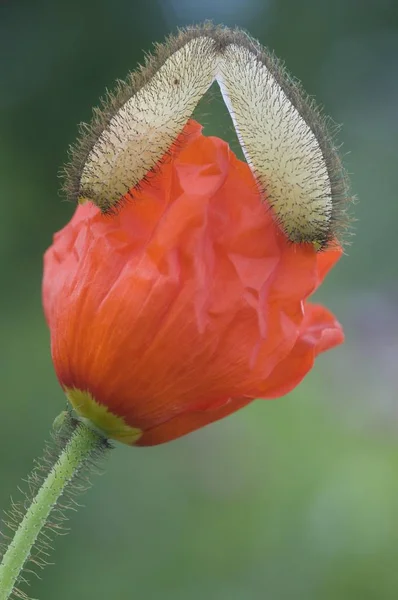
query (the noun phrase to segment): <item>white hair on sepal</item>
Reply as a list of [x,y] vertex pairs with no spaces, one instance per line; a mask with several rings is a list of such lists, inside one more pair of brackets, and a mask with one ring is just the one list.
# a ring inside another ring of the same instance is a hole
[[218,58],[215,38],[206,33],[214,28],[211,24],[206,24],[200,27],[183,30],[175,37],[170,37],[165,44],[156,44],[153,56],[147,56],[145,65],[135,73],[131,73],[126,82],[118,82],[115,94],[108,93],[100,108],[94,109],[92,124],[81,124],[80,137],[70,153],[71,161],[64,169],[64,189],[69,199],[76,201],[91,200],[105,213],[114,211],[125,197],[141,184],[166,156],[182,131],[197,104],[215,79]]
[[279,226],[290,241],[296,243],[311,242],[320,250],[337,240],[340,232],[347,226],[346,208],[349,197],[347,179],[334,143],[330,121],[324,117],[276,57],[243,31],[207,23],[187,28],[168,38],[164,44],[156,44],[154,54],[147,56],[145,65],[129,76],[126,82],[118,82],[115,94],[108,93],[101,107],[94,110],[92,123],[80,127],[80,137],[71,152],[71,160],[64,170],[65,179],[64,190],[72,201],[90,199],[105,213],[112,212],[153,173],[169,153],[198,103],[213,82],[217,80],[248,163],[263,196],[264,205],[270,207]]
[[264,201],[270,205],[277,221],[289,240],[295,243],[312,242],[319,250],[331,243],[346,226],[345,212],[346,202],[349,198],[347,180],[325,118],[301,89],[300,85],[289,76],[279,61],[248,36],[239,32],[224,51],[216,78],[236,129],[243,151],[264,196]]

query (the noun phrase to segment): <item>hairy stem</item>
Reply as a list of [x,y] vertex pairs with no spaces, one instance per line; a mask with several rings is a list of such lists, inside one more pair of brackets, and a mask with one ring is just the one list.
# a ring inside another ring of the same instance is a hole
[[22,520],[10,544],[3,557],[0,567],[0,600],[6,600],[10,597],[21,574],[25,563],[29,557],[33,547],[51,512],[68,484],[84,464],[101,449],[106,445],[106,441],[97,433],[84,424],[78,423],[71,436],[44,481]]

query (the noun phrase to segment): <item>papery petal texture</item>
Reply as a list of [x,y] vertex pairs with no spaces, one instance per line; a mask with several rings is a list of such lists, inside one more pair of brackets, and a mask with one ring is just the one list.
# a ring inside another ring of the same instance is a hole
[[166,442],[228,415],[257,398],[275,398],[292,390],[311,368],[317,354],[344,341],[341,326],[325,308],[306,302],[341,255],[338,247],[319,253],[310,245],[292,245],[281,233],[261,197],[249,167],[235,157],[225,142],[217,138],[203,136],[199,125],[191,121],[170,155],[135,195],[134,200],[127,201],[116,215],[105,216],[90,202],[79,206],[69,224],[54,237],[54,242],[45,255],[43,302],[51,334],[52,356],[59,381],[66,390],[79,390],[89,393],[95,401],[141,433],[136,444],[147,445]]

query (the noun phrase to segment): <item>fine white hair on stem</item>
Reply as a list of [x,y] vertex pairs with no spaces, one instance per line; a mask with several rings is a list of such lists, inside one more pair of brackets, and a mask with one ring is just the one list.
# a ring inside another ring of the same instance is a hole
[[327,120],[274,56],[243,31],[206,23],[182,30],[163,44],[156,44],[154,53],[136,73],[130,74],[126,82],[119,82],[115,94],[108,94],[100,109],[95,109],[92,123],[81,127],[80,139],[72,150],[70,163],[65,168],[66,178],[64,188],[71,200],[90,199],[105,213],[114,211],[127,196],[134,196],[134,191],[161,162],[181,132],[196,106],[213,82],[217,80],[247,160],[259,186],[265,206],[270,206],[278,224],[289,240],[296,243],[310,242],[322,249],[334,240],[346,223],[345,214],[349,198],[347,180],[339,158]]

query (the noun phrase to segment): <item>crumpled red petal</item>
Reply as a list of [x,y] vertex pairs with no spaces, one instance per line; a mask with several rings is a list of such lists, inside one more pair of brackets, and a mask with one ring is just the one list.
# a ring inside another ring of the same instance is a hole
[[266,205],[262,202],[249,167],[237,159],[222,140],[201,136],[199,126],[191,122],[184,135],[160,170],[116,216],[105,217],[90,203],[78,207],[70,223],[54,237],[54,243],[45,255],[43,302],[51,334],[53,360],[61,386],[89,391],[96,400],[131,425],[145,431],[139,443],[159,443],[186,433],[233,412],[256,397],[276,397],[292,389],[311,368],[316,354],[342,341],[341,327],[325,308],[308,305],[306,301],[341,254],[339,248],[316,254],[312,246],[290,245],[276,226]]

